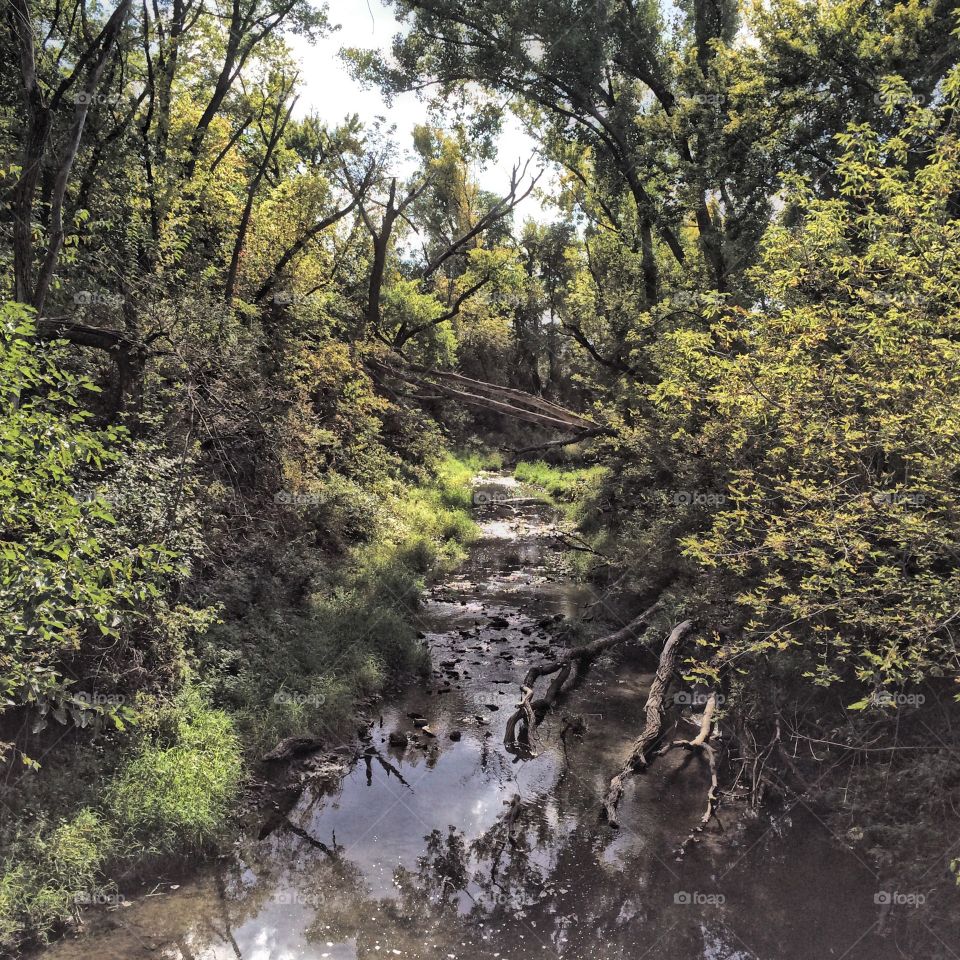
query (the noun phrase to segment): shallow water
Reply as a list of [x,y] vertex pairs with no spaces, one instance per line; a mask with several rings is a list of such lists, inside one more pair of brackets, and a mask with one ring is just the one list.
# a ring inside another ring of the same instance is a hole
[[[167,958],[171,960],[346,960],[397,957],[453,960],[563,958],[614,960],[669,956],[675,960],[872,960],[908,956],[874,933],[878,917],[874,872],[836,841],[814,813],[799,803],[771,818],[749,819],[736,806],[720,807],[721,833],[715,827],[679,861],[674,852],[702,814],[707,774],[698,757],[670,753],[629,785],[621,806],[622,829],[615,832],[598,822],[599,799],[640,728],[650,666],[625,650],[597,664],[542,727],[535,758],[518,759],[502,747],[504,722],[517,701],[518,682],[530,664],[558,642],[557,629],[576,613],[602,613],[591,592],[560,574],[549,508],[520,499],[511,480],[487,476],[477,489],[483,537],[457,575],[429,592],[424,613],[424,639],[431,649],[435,673],[374,716],[366,743],[374,749],[335,788],[309,783],[280,825],[238,844],[233,855],[175,888],[168,882],[128,906],[88,911],[86,935],[61,942],[43,954],[44,960]],[[405,750],[390,746],[388,735],[402,730],[412,738]],[[419,732],[412,716],[428,720],[428,733]]]

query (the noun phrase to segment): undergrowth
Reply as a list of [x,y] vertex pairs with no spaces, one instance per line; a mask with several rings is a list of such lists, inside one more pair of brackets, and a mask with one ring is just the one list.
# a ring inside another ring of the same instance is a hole
[[42,940],[76,917],[79,905],[118,896],[112,877],[133,875],[138,867],[158,858],[210,851],[226,840],[246,769],[281,737],[298,732],[333,736],[344,728],[358,702],[427,667],[427,652],[416,636],[415,618],[425,580],[455,568],[477,531],[470,516],[469,480],[479,469],[497,465],[487,457],[446,455],[408,483],[395,479],[379,482],[361,505],[341,483],[303,523],[342,540],[334,550],[327,542],[281,544],[261,559],[280,584],[299,578],[307,587],[298,599],[247,577],[244,588],[225,589],[219,620],[196,640],[181,689],[167,696],[144,693],[133,706],[134,725],[105,731],[91,740],[75,733],[50,746],[40,765],[0,797],[9,810],[2,825],[4,856],[0,878],[0,953]]

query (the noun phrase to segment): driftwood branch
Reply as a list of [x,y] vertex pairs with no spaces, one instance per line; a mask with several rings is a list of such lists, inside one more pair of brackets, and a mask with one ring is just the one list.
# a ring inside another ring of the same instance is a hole
[[[596,639],[581,647],[571,649],[554,661],[531,666],[521,684],[521,701],[507,722],[503,741],[507,747],[517,749],[519,745],[528,745],[547,712],[553,707],[568,681],[601,653],[641,634],[649,625],[649,620],[659,605],[658,601],[618,631]],[[554,676],[542,699],[534,700],[536,681],[543,676]]]
[[623,794],[625,781],[636,771],[645,768],[648,763],[647,754],[658,742],[662,732],[665,696],[676,667],[680,645],[692,628],[692,621],[686,620],[676,625],[665,642],[656,672],[648,694],[645,710],[645,725],[641,733],[634,743],[629,756],[619,773],[612,778],[603,802],[604,811],[608,823],[613,827],[619,826],[617,819],[617,807]]
[[700,822],[688,836],[678,851],[682,855],[688,846],[696,840],[716,814],[716,810],[719,800],[719,783],[716,751],[710,741],[714,733],[715,719],[717,704],[717,691],[711,691],[700,720],[700,730],[695,738],[687,740],[675,740],[658,751],[655,756],[660,756],[676,748],[680,748],[699,753],[707,759],[710,776],[710,784],[707,794],[706,808]]

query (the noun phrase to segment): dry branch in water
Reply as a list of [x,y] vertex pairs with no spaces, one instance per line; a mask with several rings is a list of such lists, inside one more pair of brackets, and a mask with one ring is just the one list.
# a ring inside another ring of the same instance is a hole
[[[555,703],[568,680],[604,651],[639,635],[648,627],[650,618],[659,605],[658,601],[619,630],[577,648],[571,649],[555,660],[530,667],[521,684],[521,701],[507,722],[503,743],[508,747],[516,749],[519,744],[528,745],[542,719]],[[536,682],[540,677],[553,675],[553,679],[542,698],[534,700]]]
[[717,692],[713,689],[708,698],[700,722],[700,730],[695,738],[687,740],[680,739],[674,741],[657,751],[656,756],[661,756],[675,748],[681,748],[700,753],[707,758],[710,775],[710,786],[708,790],[706,808],[700,822],[688,836],[678,850],[681,855],[691,843],[695,842],[715,814],[719,799],[719,789],[716,752],[710,741],[715,732],[714,728],[717,703]]
[[660,661],[648,694],[645,710],[646,721],[642,732],[635,741],[629,757],[621,770],[611,781],[603,803],[607,821],[613,827],[619,826],[617,819],[617,807],[622,796],[625,782],[634,772],[647,766],[647,753],[658,741],[662,731],[665,695],[676,668],[679,646],[692,628],[692,621],[686,620],[675,626],[666,641],[660,656]]

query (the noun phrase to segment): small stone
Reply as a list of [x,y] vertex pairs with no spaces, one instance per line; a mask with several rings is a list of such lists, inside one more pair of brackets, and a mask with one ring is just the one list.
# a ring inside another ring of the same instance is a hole
[[458,730],[453,730],[449,735],[449,740],[456,742],[461,740],[462,733]]
[[392,731],[389,735],[388,739],[390,746],[398,748],[405,748],[408,744],[408,737],[403,731]]

